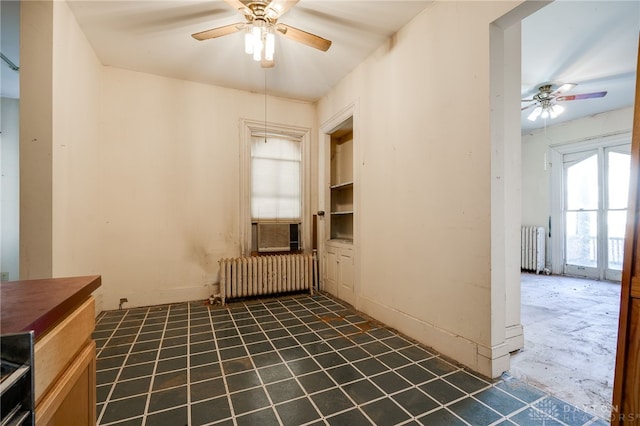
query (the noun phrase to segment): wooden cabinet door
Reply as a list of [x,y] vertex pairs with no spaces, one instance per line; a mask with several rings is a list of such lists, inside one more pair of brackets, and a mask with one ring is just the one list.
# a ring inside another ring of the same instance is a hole
[[[620,315],[613,399],[613,406],[611,424],[616,425],[640,424],[640,234],[640,216],[639,212],[640,200],[639,190],[640,168],[640,74],[638,74],[636,85],[635,105],[632,142],[630,188],[623,272],[622,279]],[[639,56],[638,68],[640,69],[640,51]]]

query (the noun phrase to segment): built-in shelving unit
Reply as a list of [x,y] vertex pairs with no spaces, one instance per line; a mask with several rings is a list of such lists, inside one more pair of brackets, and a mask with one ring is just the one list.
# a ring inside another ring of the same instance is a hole
[[353,241],[354,200],[353,163],[353,127],[352,120],[349,120],[338,130],[331,134],[330,159],[330,214],[331,218],[330,229],[330,235],[333,240]]

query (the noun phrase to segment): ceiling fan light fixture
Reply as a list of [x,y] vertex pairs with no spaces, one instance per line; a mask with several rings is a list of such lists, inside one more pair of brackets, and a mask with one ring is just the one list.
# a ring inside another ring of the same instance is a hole
[[553,104],[552,110],[556,113],[554,114],[558,115],[564,112],[565,111],[565,107],[561,105],[557,104],[555,104],[554,106]]
[[265,35],[265,50],[264,59],[268,62],[272,62],[274,58],[275,48],[275,36],[273,32],[271,31],[267,31]]
[[533,121],[534,121],[541,115],[542,111],[542,107],[538,106],[531,112],[532,113],[528,116],[528,120]]
[[253,27],[251,26],[246,26],[245,31],[245,52],[246,54],[253,55],[254,46]]

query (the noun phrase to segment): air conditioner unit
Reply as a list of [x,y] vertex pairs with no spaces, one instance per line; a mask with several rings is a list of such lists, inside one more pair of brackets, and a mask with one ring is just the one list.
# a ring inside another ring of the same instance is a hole
[[299,249],[299,223],[257,223],[257,232],[258,252],[274,252],[295,251]]

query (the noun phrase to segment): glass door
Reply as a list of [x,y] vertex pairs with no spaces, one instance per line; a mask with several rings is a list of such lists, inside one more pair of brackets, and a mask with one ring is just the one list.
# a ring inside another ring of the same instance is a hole
[[607,194],[605,210],[606,220],[606,266],[604,278],[610,280],[621,281],[626,222],[630,172],[630,146],[605,148],[605,165],[607,170],[606,181]]
[[565,259],[564,270],[565,274],[618,281],[621,277],[628,191],[630,159],[630,145],[601,148],[564,155],[564,247]]

